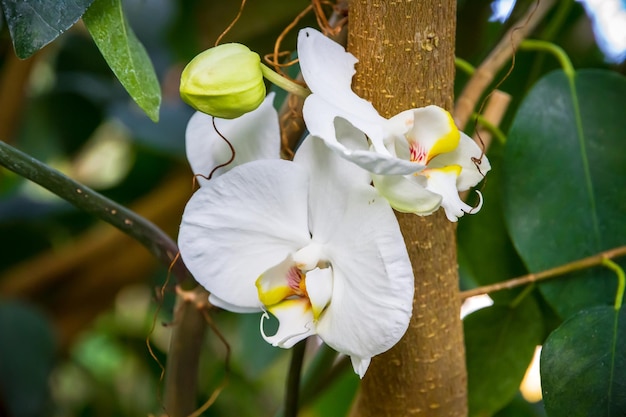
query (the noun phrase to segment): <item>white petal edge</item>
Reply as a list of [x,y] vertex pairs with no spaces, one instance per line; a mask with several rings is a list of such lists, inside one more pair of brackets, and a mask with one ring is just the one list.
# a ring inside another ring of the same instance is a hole
[[243,307],[229,303],[217,297],[213,294],[209,294],[209,300],[210,304],[216,307],[229,311],[236,313],[255,313],[263,310],[259,307]]
[[406,213],[411,213],[423,216],[431,214],[440,207],[442,200],[441,196],[426,189],[426,179],[421,176],[382,176],[372,175],[373,179],[374,185],[381,195],[385,197],[393,208],[398,211]]
[[367,358],[363,359],[356,356],[350,356],[351,362],[354,370],[357,375],[362,379],[366,372],[368,368],[371,361],[371,358]]
[[[323,140],[327,146],[344,158],[356,164],[366,170],[377,174],[394,175],[405,175],[422,170],[424,166],[410,161],[397,158],[384,146],[383,139],[384,132],[380,123],[362,122],[353,118],[346,117],[346,113],[339,109],[332,107],[321,98],[311,95],[306,100],[303,109],[303,113],[307,127],[311,134]],[[354,138],[358,135],[366,135],[372,143],[374,150],[360,147],[354,147]],[[340,129],[336,128],[341,125]]]
[[477,212],[482,204],[482,198],[478,208],[476,209],[470,206],[461,200],[456,185],[457,177],[456,173],[449,171],[445,171],[437,169],[428,170],[428,176],[426,189],[434,193],[441,195],[442,199],[441,204],[449,221],[455,222],[466,213]]
[[371,187],[367,189],[354,190],[348,197],[349,203],[335,234],[331,236],[325,247],[333,270],[333,290],[331,302],[317,322],[317,334],[331,347],[344,354],[366,360],[387,350],[397,343],[406,330],[411,316],[414,285],[413,273],[404,241],[394,214],[386,201]]
[[237,167],[225,174],[208,182],[195,193],[187,204],[182,220],[178,240],[180,250],[183,260],[195,279],[211,293],[229,305],[245,308],[256,308],[260,307],[255,281],[264,271],[284,260],[287,255],[309,244],[307,197],[308,191],[308,176],[306,171],[293,162],[275,160],[251,162]]
[[306,273],[306,287],[313,312],[314,318],[318,319],[325,308],[332,298],[333,279],[332,270],[329,266],[325,268],[317,268]]
[[[224,173],[238,165],[255,160],[268,159],[278,159],[280,155],[280,136],[278,115],[273,106],[274,93],[270,93],[258,108],[235,119],[215,119],[215,124],[220,133],[229,140],[235,150],[235,159],[230,164],[215,171],[213,178]],[[194,174],[199,174],[199,184],[205,183],[201,176],[208,176],[214,168],[228,161],[232,155],[231,149],[215,130],[213,123],[213,117],[197,111],[189,121],[186,130],[186,151],[188,160]]]
[[[459,146],[452,152],[440,155],[434,158],[429,164],[429,168],[440,168],[450,165],[458,165],[462,167],[461,173],[457,179],[456,186],[458,191],[465,191],[479,183],[490,170],[491,166],[489,161],[482,151],[477,143],[462,131]],[[478,160],[482,157],[478,164],[473,160]]]
[[351,82],[355,71],[354,66],[358,60],[351,54],[345,51],[343,47],[313,28],[303,28],[298,35],[298,56],[303,78],[314,95],[339,109],[345,109],[349,112],[349,116],[364,120],[377,121],[383,120],[371,103],[361,98],[352,91]]
[[[357,187],[368,187],[371,180],[368,172],[356,165],[342,158],[333,152],[318,137],[308,136],[298,149],[294,158],[294,162],[306,169],[309,174],[309,229],[317,242],[325,242],[329,233],[333,232],[336,228],[336,223],[345,211],[346,197],[350,189]],[[367,146],[364,142],[361,146]]]
[[266,336],[263,326],[265,319],[270,319],[267,312],[262,315],[260,326],[261,334],[266,341],[274,346],[284,348],[291,348],[298,342],[310,336],[315,334],[315,328],[313,314],[308,299],[304,298],[299,298],[295,299],[289,299],[268,309],[276,318],[279,322],[279,326],[276,333],[271,336]]

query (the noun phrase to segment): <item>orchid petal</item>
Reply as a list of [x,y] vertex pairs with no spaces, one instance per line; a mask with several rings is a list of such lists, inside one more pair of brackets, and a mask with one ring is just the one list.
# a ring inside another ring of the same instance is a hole
[[424,107],[404,111],[393,117],[388,122],[387,131],[396,135],[404,130],[403,138],[396,138],[397,141],[407,140],[411,146],[418,148],[419,152],[423,152],[424,162],[428,162],[437,155],[447,153],[453,151],[459,145],[460,133],[451,116],[448,112],[437,106],[431,105]]
[[463,168],[457,165],[451,165],[443,168],[435,169],[430,169],[424,172],[427,177],[426,189],[438,194],[442,197],[441,205],[444,209],[447,217],[451,222],[455,222],[466,213],[470,213],[477,210],[462,201],[459,196],[456,184],[458,176]]
[[361,378],[364,376],[368,368],[371,361],[371,358],[360,358],[356,356],[352,356],[350,357],[353,368],[356,374]]
[[340,45],[328,38],[318,31],[310,28],[306,28],[299,31],[298,42],[298,53],[302,75],[312,93],[305,101],[303,109],[303,116],[310,134],[328,140],[328,145],[343,153],[349,154],[343,146],[338,143],[339,136],[334,133],[336,119],[341,118],[347,121],[368,137],[378,153],[387,154],[383,141],[384,136],[383,125],[385,120],[376,110],[370,102],[363,99],[353,92],[350,83],[355,72],[354,65],[358,60]]
[[351,84],[355,70],[354,66],[358,60],[351,54],[345,51],[343,47],[313,28],[304,28],[298,34],[298,56],[303,77],[313,94],[309,98],[315,96],[321,98],[337,110],[346,109],[344,117],[360,128],[359,121],[368,122],[367,125],[384,120],[378,113],[370,102],[361,98],[352,91]]
[[[372,187],[352,189],[346,197],[345,211],[325,246],[333,272],[333,293],[331,301],[317,323],[317,333],[330,346],[338,351],[357,358],[360,365],[370,358],[391,348],[401,337],[407,329],[412,310],[413,288],[413,275],[405,244],[394,214],[389,205]],[[356,371],[361,375],[366,371],[360,367]]]
[[323,250],[321,246],[315,242],[311,242],[305,247],[299,250],[294,254],[293,259],[296,267],[304,271],[308,271],[317,268],[323,255]]
[[[235,119],[223,119],[215,118],[215,125],[220,133],[232,144],[235,150],[235,159],[228,166],[217,169],[213,176],[220,175],[238,165],[255,160],[264,159],[279,159],[280,139],[278,116],[273,106],[274,93],[270,93],[258,108]],[[186,148],[187,156],[193,172],[207,177],[215,167],[228,161],[232,155],[232,151],[223,138],[219,136],[213,125],[213,117],[201,112],[196,112],[189,121],[186,131]]]
[[457,191],[464,191],[477,184],[483,179],[485,175],[491,168],[490,163],[476,142],[461,131],[461,138],[458,147],[452,152],[440,155],[433,159],[429,165],[429,168],[441,168],[451,165],[459,165],[462,169],[456,183]]
[[254,313],[262,311],[262,307],[244,307],[237,305],[229,303],[215,296],[215,294],[209,294],[209,303],[214,306],[222,309],[236,313]]
[[[370,172],[379,174],[402,175],[413,173],[421,170],[425,166],[406,160],[399,159],[390,153],[382,141],[382,131],[378,123],[372,128],[378,131],[377,135],[380,139],[378,149],[372,135],[359,126],[354,125],[352,121],[329,113],[328,104],[314,95],[307,98],[303,110],[306,119],[307,127],[312,135],[324,141],[327,146],[343,158]],[[367,144],[367,136],[373,144],[374,149],[370,150]]]
[[295,266],[292,256],[288,255],[286,259],[262,273],[255,282],[257,288],[259,300],[266,306],[277,304],[287,298],[300,292],[305,293],[300,290],[300,286],[304,287],[302,282],[304,276],[299,269]]
[[424,177],[420,175],[406,176],[380,176],[374,175],[373,179],[376,189],[387,199],[389,203],[395,210],[406,213],[412,213],[424,216],[431,214],[439,208],[442,200],[441,196],[426,189],[426,182]]
[[195,279],[218,298],[229,304],[246,308],[261,307],[254,281],[266,270],[284,260],[286,255],[306,246],[310,239],[307,221],[308,214],[307,205],[308,180],[306,171],[292,162],[276,160],[272,161],[255,161],[234,168],[227,173],[208,182],[195,193],[188,203],[183,216],[178,240],[182,258]]
[[351,124],[358,134],[366,140],[368,138],[380,154],[389,157],[390,155],[383,143],[384,132],[382,126],[383,120],[378,114],[376,118],[362,119],[355,117],[352,113],[329,102],[319,95],[311,94],[305,101],[303,108],[303,115],[307,128],[311,135],[321,138],[333,149],[349,159],[353,155],[361,155],[360,150],[355,150],[348,147],[342,143],[342,138],[336,130],[336,121],[342,120]]
[[328,149],[320,139],[316,137],[308,136],[298,149],[294,158],[294,162],[306,169],[311,179],[309,191],[309,229],[318,242],[325,243],[328,235],[334,232],[336,222],[341,220],[346,201],[346,192],[355,187],[369,187],[370,177],[368,172],[338,156]]
[[317,268],[306,273],[306,288],[307,292],[313,312],[313,316],[317,320],[320,316],[330,301],[332,296],[333,286],[333,273],[330,267],[324,268]]
[[283,348],[291,348],[298,342],[315,333],[315,328],[313,314],[308,298],[297,298],[295,299],[287,299],[280,303],[270,307],[267,309],[279,320],[279,326],[277,332],[272,336],[267,336],[264,331],[263,326],[263,320],[270,318],[266,312],[262,317],[260,326],[263,338],[269,343],[275,346]]

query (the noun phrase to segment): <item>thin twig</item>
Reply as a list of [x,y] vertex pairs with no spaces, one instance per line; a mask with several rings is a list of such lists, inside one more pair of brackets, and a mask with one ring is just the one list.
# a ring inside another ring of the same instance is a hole
[[213,392],[207,401],[203,405],[188,416],[189,417],[201,417],[204,412],[212,406],[228,383],[230,370],[230,358],[231,350],[230,346],[225,338],[215,325],[210,316],[208,311],[208,307],[201,308],[201,310],[206,322],[215,333],[226,348],[226,354],[224,362],[225,366],[225,374],[222,380],[218,386]]
[[173,240],[153,223],[80,183],[51,168],[45,164],[9,145],[4,142],[0,141],[0,164],[15,173],[38,184],[71,203],[80,209],[110,224],[139,242],[168,268],[172,264],[172,273],[177,279],[180,284],[186,284],[192,279],[182,260],[176,257],[178,249]]
[[171,417],[186,417],[197,409],[198,376],[198,367],[207,326],[202,313],[202,307],[198,306],[200,300],[208,304],[208,293],[198,285],[194,290],[184,291],[177,286],[177,298],[174,313],[170,343],[166,366],[164,389],[164,401],[163,406],[166,413]]
[[[483,120],[495,127],[499,126],[511,101],[511,96],[503,91],[495,90],[487,102],[482,115]],[[476,141],[482,141],[485,150],[489,148],[493,133],[485,124],[477,120],[477,124],[473,138]]]
[[460,296],[462,300],[476,295],[489,294],[495,292],[514,288],[531,283],[542,281],[558,277],[565,274],[597,266],[603,265],[606,259],[611,259],[626,256],[626,246],[621,246],[589,257],[572,262],[553,268],[537,273],[533,273],[505,281],[489,285],[484,286],[461,292]]
[[531,6],[524,16],[505,34],[501,40],[483,62],[478,67],[473,75],[465,86],[461,94],[456,101],[454,112],[454,119],[461,130],[465,127],[483,93],[489,86],[497,73],[503,66],[514,54],[520,42],[531,33],[555,3],[555,0],[538,0],[537,6]]
[[218,46],[223,38],[232,28],[237,22],[241,16],[243,12],[245,6],[246,0],[242,0],[240,7],[236,16],[227,27],[219,36],[216,40],[215,45],[213,46]]
[[[288,94],[279,112],[280,127],[281,133],[281,155],[287,159],[292,159],[294,154],[294,150],[299,142],[305,130],[305,126],[302,116],[302,110],[304,99],[292,94]],[[345,46],[347,38],[346,16],[347,14],[347,2],[344,0],[339,0],[332,14],[328,20],[328,25],[325,29],[333,33],[332,39]],[[302,81],[301,73],[294,80]]]

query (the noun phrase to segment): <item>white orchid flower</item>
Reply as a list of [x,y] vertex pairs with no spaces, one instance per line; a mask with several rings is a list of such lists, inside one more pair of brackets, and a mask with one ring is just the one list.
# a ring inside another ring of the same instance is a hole
[[[211,293],[210,301],[215,305],[234,312],[264,312],[261,319],[261,334],[272,345],[287,348],[311,335],[317,335],[332,348],[351,357],[355,372],[362,378],[368,368],[371,357],[387,350],[397,342],[407,329],[412,310],[413,274],[403,238],[391,207],[372,186],[367,172],[335,155],[316,138],[308,137],[302,144],[293,162],[280,160],[258,160],[238,165],[219,176],[203,183],[187,204],[182,220],[178,242],[183,260],[195,279]],[[269,312],[279,321],[276,334],[268,335],[264,329],[264,320],[269,318]],[[239,119],[239,127],[224,135],[235,141],[238,134],[235,130],[259,127],[260,119],[248,126]],[[214,149],[215,144],[188,143],[188,149]],[[203,134],[187,134],[187,141],[205,141]],[[252,134],[246,143],[258,140]],[[237,154],[244,153],[240,146],[236,146]],[[192,150],[190,159],[199,156]],[[278,132],[274,145],[278,148]]]
[[[298,52],[302,74],[312,94],[305,99],[303,114],[308,130],[313,135],[320,138],[339,155],[371,172],[375,186],[396,210],[423,215],[431,214],[442,205],[449,220],[456,221],[464,214],[477,211],[481,207],[472,208],[459,198],[458,192],[467,190],[478,183],[490,169],[489,162],[475,142],[456,127],[450,114],[438,106],[430,106],[404,111],[388,120],[380,116],[371,103],[357,96],[351,89],[351,81],[355,71],[356,58],[341,46],[314,29],[306,28],[300,31],[298,39]],[[369,144],[368,148],[350,146],[345,136],[347,131],[353,144],[355,136],[361,134],[361,141]]]

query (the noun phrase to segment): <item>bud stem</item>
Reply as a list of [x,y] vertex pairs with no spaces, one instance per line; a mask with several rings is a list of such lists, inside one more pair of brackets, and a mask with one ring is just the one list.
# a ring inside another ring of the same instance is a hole
[[279,87],[288,92],[301,97],[304,98],[311,94],[309,89],[298,84],[279,74],[266,65],[262,63],[260,63],[263,76],[269,81]]

